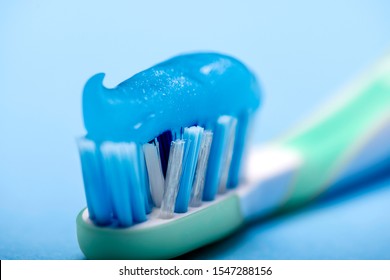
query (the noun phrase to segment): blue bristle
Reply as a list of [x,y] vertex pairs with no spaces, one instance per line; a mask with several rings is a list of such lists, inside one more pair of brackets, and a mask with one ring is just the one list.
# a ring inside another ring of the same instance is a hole
[[148,175],[147,176],[146,165],[143,151],[141,146],[138,146],[137,154],[138,156],[138,165],[140,172],[140,181],[142,193],[144,198],[145,210],[148,215],[151,212],[153,207],[153,203],[150,191]]
[[227,187],[231,189],[236,187],[239,184],[241,172],[242,162],[246,145],[245,144],[247,137],[250,118],[250,112],[245,112],[240,115],[237,124],[236,132],[235,137],[234,150],[233,157],[231,163],[228,180]]
[[164,178],[166,175],[170,148],[172,140],[172,132],[170,131],[165,131],[165,132],[158,136],[157,139],[158,139],[160,155],[161,159],[161,162]]
[[225,167],[226,163],[223,155],[227,152],[231,130],[233,125],[235,125],[236,119],[232,117],[226,116],[221,116],[218,120],[216,125],[214,128],[214,134],[209,159],[206,176],[206,181],[203,194],[203,200],[208,201],[214,200],[218,190],[220,183],[222,172]]
[[106,178],[106,183],[111,195],[113,204],[113,208],[120,226],[129,226],[133,224],[131,200],[130,199],[129,177],[127,175],[127,162],[129,159],[124,155],[127,154],[125,144],[120,144],[107,142],[103,144],[101,148],[103,161],[104,171]]
[[108,191],[105,187],[104,179],[100,159],[97,155],[98,151],[94,142],[83,138],[77,141],[80,155],[84,185],[88,209],[90,218],[98,225],[106,225],[111,223],[112,215],[110,197]]
[[196,167],[202,135],[204,129],[200,127],[194,126],[189,128],[185,128],[184,131],[183,139],[186,143],[186,156],[183,165],[182,177],[181,180],[178,194],[176,199],[175,208],[175,212],[179,213],[183,213],[187,212],[191,194],[191,190],[193,183]]
[[128,150],[128,159],[125,163],[130,184],[129,186],[130,190],[130,195],[132,210],[133,218],[133,222],[137,223],[142,222],[146,220],[146,210],[145,203],[147,200],[146,193],[144,189],[144,180],[141,180],[141,168],[139,164],[139,157],[138,153],[139,149],[134,143],[131,143],[126,146]]

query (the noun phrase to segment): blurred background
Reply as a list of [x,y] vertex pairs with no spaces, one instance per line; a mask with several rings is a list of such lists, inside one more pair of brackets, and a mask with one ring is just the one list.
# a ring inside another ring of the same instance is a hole
[[[98,72],[106,72],[105,86],[111,87],[140,71],[177,54],[194,51],[216,51],[232,55],[243,61],[259,76],[265,99],[254,130],[255,143],[261,144],[270,141],[309,116],[338,89],[390,50],[390,2],[384,0],[340,1],[176,1],[0,1],[0,255],[0,259],[79,259],[84,258],[76,243],[75,217],[85,205],[80,165],[75,141],[76,137],[84,134],[81,111],[81,92],[86,79]],[[228,239],[185,256],[183,258],[218,259],[390,259],[390,179],[383,175],[380,181],[366,182],[356,190],[330,199],[325,199],[302,210],[249,225]]]

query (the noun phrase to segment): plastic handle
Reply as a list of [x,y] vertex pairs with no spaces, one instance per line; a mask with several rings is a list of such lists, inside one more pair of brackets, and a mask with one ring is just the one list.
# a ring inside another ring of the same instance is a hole
[[358,176],[367,170],[375,171],[379,165],[390,164],[390,56],[388,56],[367,75],[342,92],[338,99],[334,101],[323,113],[311,120],[311,122],[298,129],[282,141],[282,145],[299,152],[303,158],[303,164],[294,177],[286,202],[286,207],[296,206],[313,198],[324,192],[328,187],[348,178]]

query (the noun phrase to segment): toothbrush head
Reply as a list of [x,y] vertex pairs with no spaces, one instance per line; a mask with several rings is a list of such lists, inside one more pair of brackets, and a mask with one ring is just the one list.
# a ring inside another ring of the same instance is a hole
[[260,103],[260,90],[256,79],[252,72],[239,61],[231,57],[214,53],[199,53],[178,56],[150,68],[123,82],[113,89],[107,89],[102,85],[104,74],[96,74],[86,84],[83,95],[83,113],[87,136],[78,140],[88,210],[83,211],[77,219],[79,244],[86,256],[92,258],[170,258],[211,242],[229,233],[242,222],[237,205],[237,199],[228,191],[237,187],[241,179],[241,163],[250,122]]

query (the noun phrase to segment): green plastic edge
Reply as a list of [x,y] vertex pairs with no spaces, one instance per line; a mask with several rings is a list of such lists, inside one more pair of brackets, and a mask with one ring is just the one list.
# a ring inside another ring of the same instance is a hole
[[82,217],[83,209],[79,214],[76,221],[77,225],[77,234],[79,245],[86,258],[91,259],[166,259],[173,258],[220,239],[230,234],[243,224],[243,218],[241,214],[238,195],[232,194],[216,203],[202,209],[180,218],[174,218],[169,222],[156,226],[148,228],[128,228],[124,229],[103,227],[98,227],[84,221]]
[[358,150],[357,145],[361,144],[359,140],[376,129],[378,124],[382,122],[384,118],[388,117],[390,113],[390,68],[385,73],[375,76],[363,87],[357,88],[355,93],[349,101],[336,111],[310,126],[307,129],[289,137],[280,142],[283,146],[299,152],[302,156],[303,160],[303,164],[295,176],[282,209],[286,210],[300,205],[313,199],[323,192],[329,184],[337,175],[353,156],[350,154]]

